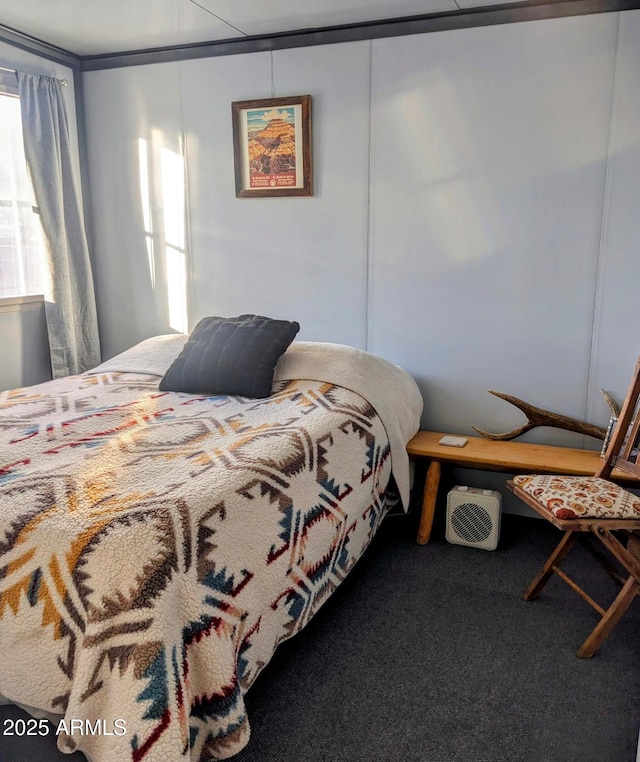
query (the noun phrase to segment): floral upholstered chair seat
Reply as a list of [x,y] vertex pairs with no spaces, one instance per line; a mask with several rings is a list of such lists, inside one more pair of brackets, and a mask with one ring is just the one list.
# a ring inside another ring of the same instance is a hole
[[640,519],[640,498],[611,482],[597,477],[554,475],[520,475],[513,478],[514,484],[533,497],[551,513],[560,519],[599,518],[620,519]]

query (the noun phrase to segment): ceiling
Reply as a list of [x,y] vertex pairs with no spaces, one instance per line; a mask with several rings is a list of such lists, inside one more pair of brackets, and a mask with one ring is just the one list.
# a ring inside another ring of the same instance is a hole
[[481,7],[514,4],[514,0],[107,0],[0,0],[0,25],[30,36],[79,56],[86,56],[241,38],[247,36],[260,36],[296,30],[306,30],[446,12],[457,14]]

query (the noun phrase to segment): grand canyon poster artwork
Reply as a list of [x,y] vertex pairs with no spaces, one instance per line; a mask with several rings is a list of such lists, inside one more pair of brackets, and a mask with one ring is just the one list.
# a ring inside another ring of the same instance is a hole
[[311,166],[310,95],[287,98],[275,98],[232,103],[232,116],[236,188],[236,197],[312,195],[311,178]]

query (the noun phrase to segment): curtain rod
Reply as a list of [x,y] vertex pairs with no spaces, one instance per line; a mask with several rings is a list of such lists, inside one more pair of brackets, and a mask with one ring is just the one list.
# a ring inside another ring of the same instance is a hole
[[[17,75],[17,71],[14,69],[1,66],[0,67],[0,72],[12,73]],[[69,85],[67,79],[62,78],[55,78],[60,82],[61,86],[65,87]]]

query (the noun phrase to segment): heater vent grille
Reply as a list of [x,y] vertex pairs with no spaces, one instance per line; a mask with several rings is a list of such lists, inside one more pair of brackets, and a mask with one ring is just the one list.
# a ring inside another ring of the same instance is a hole
[[449,492],[447,499],[446,539],[451,543],[477,547],[487,550],[493,550],[497,547],[500,530],[501,508],[501,494],[495,491],[458,486]]

